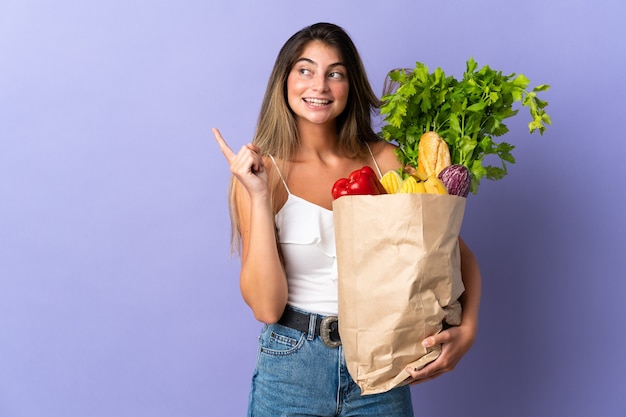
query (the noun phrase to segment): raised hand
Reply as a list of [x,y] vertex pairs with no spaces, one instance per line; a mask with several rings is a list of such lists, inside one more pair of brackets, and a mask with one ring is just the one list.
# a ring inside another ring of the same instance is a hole
[[235,176],[248,191],[251,195],[258,192],[265,192],[269,189],[267,178],[267,171],[259,149],[256,145],[249,143],[241,147],[238,153],[234,153],[222,136],[218,129],[213,128],[213,132],[220,148],[230,166],[231,173]]

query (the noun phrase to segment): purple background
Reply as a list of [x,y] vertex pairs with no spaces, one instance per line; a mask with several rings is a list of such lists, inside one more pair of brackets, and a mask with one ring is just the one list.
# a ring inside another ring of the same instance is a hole
[[225,201],[229,171],[209,131],[217,125],[235,149],[251,139],[267,77],[280,46],[295,30],[318,21],[333,21],[347,28],[362,53],[374,89],[381,92],[384,75],[392,68],[412,66],[417,60],[459,76],[469,56],[504,72],[524,73],[534,85],[547,83],[553,86],[544,96],[554,123],[543,136],[526,134],[526,112],[510,123],[506,141],[516,145],[517,162],[503,181],[483,183],[479,195],[469,199],[462,234],[480,259],[484,277],[484,295],[478,341],[453,373],[413,389],[416,415],[458,416],[626,416],[626,307],[624,123],[626,116],[625,2],[585,0],[343,2],[148,0],[71,1],[3,0],[0,4],[0,417],[187,417],[244,415],[259,326],[241,299],[238,286],[238,260],[229,254],[229,221]]

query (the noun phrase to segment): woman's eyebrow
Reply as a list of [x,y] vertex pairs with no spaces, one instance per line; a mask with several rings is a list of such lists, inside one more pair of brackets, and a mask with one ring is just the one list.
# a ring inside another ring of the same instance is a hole
[[[303,61],[317,66],[317,63],[313,60],[309,58],[303,57],[301,58],[299,58],[296,62],[296,64]],[[335,63],[331,64],[330,63],[329,68],[332,68],[338,66],[346,66],[341,62],[337,62]]]

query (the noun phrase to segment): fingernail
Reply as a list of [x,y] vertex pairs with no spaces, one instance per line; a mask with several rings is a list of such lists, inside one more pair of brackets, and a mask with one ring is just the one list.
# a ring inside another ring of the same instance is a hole
[[423,346],[426,347],[430,347],[430,341],[429,339],[425,339],[422,343]]

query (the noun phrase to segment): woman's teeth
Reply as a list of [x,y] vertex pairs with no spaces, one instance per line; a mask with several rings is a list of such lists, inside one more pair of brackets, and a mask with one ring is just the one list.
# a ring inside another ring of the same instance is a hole
[[330,103],[330,100],[319,99],[311,98],[308,98],[304,99],[304,101],[310,104],[315,105],[326,105]]

